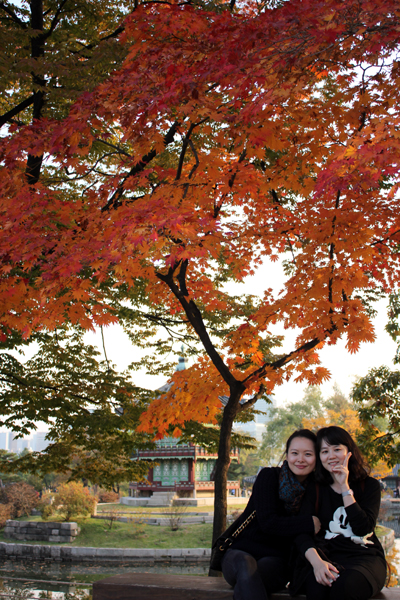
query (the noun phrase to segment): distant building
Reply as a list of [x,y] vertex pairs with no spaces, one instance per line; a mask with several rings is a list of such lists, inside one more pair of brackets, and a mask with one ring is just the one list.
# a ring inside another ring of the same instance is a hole
[[400,465],[398,464],[396,465],[395,465],[390,474],[382,479],[382,480],[386,485],[390,489],[394,490],[400,486],[400,472],[399,474]]
[[[148,497],[161,492],[173,492],[180,497],[189,497],[196,498],[213,496],[214,488],[213,473],[217,457],[217,453],[209,453],[204,449],[192,443],[178,444],[179,438],[166,437],[161,440],[157,441],[155,450],[138,451],[137,458],[157,463],[149,470],[146,481],[138,482],[130,482],[129,487],[129,495],[137,497]],[[240,488],[240,481],[229,481],[227,485],[228,493],[239,496]],[[185,370],[188,366],[185,357],[180,355],[176,371]],[[231,453],[231,460],[238,460],[238,452],[235,448]],[[160,388],[160,393],[169,390],[169,383]]]
[[18,439],[18,445],[17,443],[18,452],[21,452],[26,449],[31,449],[32,438],[22,438],[22,439]]
[[8,437],[8,448],[10,452],[17,453],[18,451],[18,439],[15,437],[13,432],[9,432]]
[[[157,463],[148,471],[147,481],[129,483],[129,496],[146,497],[152,496],[156,492],[174,492],[180,497],[189,497],[196,498],[213,496],[214,490],[214,483],[212,475],[218,455],[209,453],[205,449],[191,443],[187,444],[178,444],[179,439],[166,437],[156,443],[156,450],[146,450],[138,452],[138,458]],[[226,486],[230,493],[238,496],[240,488],[239,481],[229,481]],[[231,452],[231,460],[238,460],[238,454],[236,450]]]
[[46,438],[47,434],[47,432],[36,432],[33,437],[33,440],[32,449],[36,451],[36,452],[40,452],[44,450],[48,446],[48,442]]
[[235,431],[248,434],[255,438],[259,443],[262,439],[262,436],[265,431],[266,425],[269,422],[270,418],[268,414],[269,410],[274,406],[272,398],[271,403],[267,403],[265,399],[260,399],[255,403],[254,408],[261,411],[267,414],[260,414],[256,415],[254,421],[247,423],[241,423],[235,424],[234,429]]
[[4,432],[0,432],[0,449],[7,450],[8,450],[8,432],[6,431],[2,431]]

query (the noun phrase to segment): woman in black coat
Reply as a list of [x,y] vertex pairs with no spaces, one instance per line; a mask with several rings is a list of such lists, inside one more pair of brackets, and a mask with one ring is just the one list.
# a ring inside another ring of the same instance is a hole
[[286,459],[281,467],[264,468],[258,475],[254,485],[252,494],[245,510],[237,522],[238,527],[255,509],[256,515],[235,540],[222,560],[222,572],[227,582],[234,587],[234,600],[267,600],[269,594],[285,587],[288,580],[288,560],[292,541],[297,534],[302,533],[312,534],[318,531],[320,526],[319,520],[311,515],[302,516],[298,514],[306,486],[315,467],[316,458],[315,447],[316,435],[308,430],[301,430],[293,433],[288,440],[286,446]]

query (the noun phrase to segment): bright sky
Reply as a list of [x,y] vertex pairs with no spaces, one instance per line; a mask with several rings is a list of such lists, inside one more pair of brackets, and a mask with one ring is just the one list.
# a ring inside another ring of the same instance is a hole
[[[332,379],[320,387],[324,397],[328,397],[332,390],[332,386],[336,382],[344,393],[348,395],[355,379],[359,376],[364,376],[371,368],[380,366],[384,364],[393,367],[393,358],[395,354],[396,346],[384,329],[387,321],[386,309],[387,301],[381,301],[375,305],[378,310],[378,316],[373,320],[377,337],[375,343],[363,344],[359,352],[352,355],[345,348],[345,341],[340,341],[334,346],[327,346],[320,351],[322,365],[330,370]],[[271,287],[277,291],[282,287],[283,277],[280,264],[267,262],[263,265],[254,276],[247,278],[245,285],[239,284],[230,286],[230,291],[237,293],[243,292],[262,295],[265,288]],[[128,338],[118,326],[104,328],[105,343],[108,359],[115,364],[122,370],[127,367],[130,362],[137,359],[139,355],[132,346]],[[293,382],[289,382],[275,389],[275,399],[277,404],[283,404],[301,399],[306,384],[300,384]],[[138,385],[152,389],[156,389],[165,383],[164,377],[155,377],[138,372],[134,374],[134,382]],[[295,348],[296,331],[278,328],[273,332],[286,335],[283,350],[291,351]],[[96,334],[88,333],[86,339],[102,348],[100,335],[98,331]],[[175,348],[177,361],[180,347],[178,343]],[[172,361],[176,358],[172,356],[167,358]]]

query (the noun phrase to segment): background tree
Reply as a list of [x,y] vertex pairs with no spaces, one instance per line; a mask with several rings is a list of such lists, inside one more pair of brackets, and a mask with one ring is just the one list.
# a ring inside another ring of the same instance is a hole
[[[308,386],[301,401],[271,410],[271,420],[267,423],[258,455],[261,464],[266,465],[277,464],[283,457],[286,440],[295,429],[306,428],[316,432],[321,428],[333,425],[343,427],[355,438],[362,441],[364,434],[357,407],[353,402],[344,395],[336,383],[333,387],[333,393],[328,399],[324,399],[318,386]],[[372,475],[380,479],[390,474],[391,470],[386,461],[376,457],[372,462]],[[387,430],[385,424],[381,418],[379,425],[383,431]]]
[[99,360],[99,352],[92,346],[83,344],[83,330],[71,330],[65,327],[52,334],[38,332],[32,337],[37,345],[37,352],[26,362],[19,361],[15,355],[3,350],[0,354],[0,383],[1,387],[0,404],[1,425],[13,429],[17,436],[27,434],[36,429],[38,421],[44,423],[48,429],[47,437],[49,444],[44,451],[3,455],[0,469],[14,479],[18,471],[45,473],[67,473],[70,478],[80,479],[85,477],[95,484],[100,483],[112,487],[125,480],[141,478],[147,474],[148,464],[132,460],[132,454],[140,448],[152,447],[152,443],[149,435],[135,433],[141,411],[148,406],[151,395],[133,385],[128,373],[119,375],[108,360]]
[[[368,374],[358,380],[353,387],[351,394],[354,401],[358,407],[362,428],[359,438],[364,453],[374,462],[385,459],[392,467],[400,461],[400,371],[383,365],[370,370]],[[386,329],[394,341],[398,342],[400,333],[400,298],[398,294],[391,294],[388,310],[388,321]],[[393,362],[396,365],[400,363],[400,344],[398,343],[397,349]]]
[[[116,297],[122,306],[129,303],[145,318],[183,334],[199,358],[191,368],[174,376],[174,385],[144,413],[140,429],[161,436],[172,427],[178,436],[188,420],[215,424],[222,396],[229,398],[222,416],[216,478],[215,537],[225,527],[226,485],[232,425],[238,414],[291,375],[315,385],[330,376],[318,363],[318,348],[345,335],[350,352],[374,337],[370,319],[371,301],[396,285],[400,223],[398,204],[398,68],[399,16],[397,8],[386,2],[315,3],[296,0],[259,12],[257,4],[183,5],[179,3],[140,5],[125,21],[121,41],[127,55],[122,67],[76,102],[65,119],[38,119],[30,125],[12,123],[4,137],[0,155],[3,234],[0,238],[2,322],[4,336],[17,329],[26,337],[39,328],[54,328],[67,321],[87,327],[117,320]],[[231,298],[223,285],[230,279],[241,281],[266,257],[287,256],[285,288],[278,294],[267,288],[263,299]],[[292,352],[281,352],[272,328],[278,322],[301,330]],[[36,179],[31,157],[48,157],[48,177]],[[115,154],[94,161],[97,140],[114,145]],[[61,183],[52,174],[67,173]]]
[[73,517],[82,516],[88,516],[92,515],[97,502],[95,496],[90,493],[88,488],[84,487],[82,483],[73,481],[65,484],[61,484],[53,497],[53,503],[46,506],[43,510],[43,518],[47,519],[52,518],[54,514],[57,514],[57,518],[61,517],[66,521],[70,521]]
[[263,465],[275,465],[281,460],[284,453],[286,441],[293,431],[306,427],[304,421],[308,419],[312,419],[317,422],[324,414],[324,400],[321,392],[318,386],[308,386],[305,391],[302,399],[296,402],[290,403],[284,407],[270,408],[269,413],[270,419],[267,423],[258,454]]
[[2,488],[1,493],[1,503],[10,509],[11,518],[15,518],[23,516],[30,516],[31,510],[37,506],[39,499],[39,494],[34,488],[34,487],[24,482],[19,482],[17,483],[11,483]]

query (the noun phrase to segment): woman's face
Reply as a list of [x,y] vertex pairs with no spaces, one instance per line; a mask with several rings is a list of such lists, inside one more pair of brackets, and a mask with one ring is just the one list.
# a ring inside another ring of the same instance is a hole
[[300,483],[314,470],[316,462],[316,455],[314,443],[307,438],[301,437],[296,437],[291,442],[288,450],[287,457],[288,466]]
[[332,473],[334,467],[338,465],[342,465],[348,453],[348,447],[342,444],[336,445],[331,445],[324,439],[321,444],[320,452],[319,456],[323,467],[329,472]]

